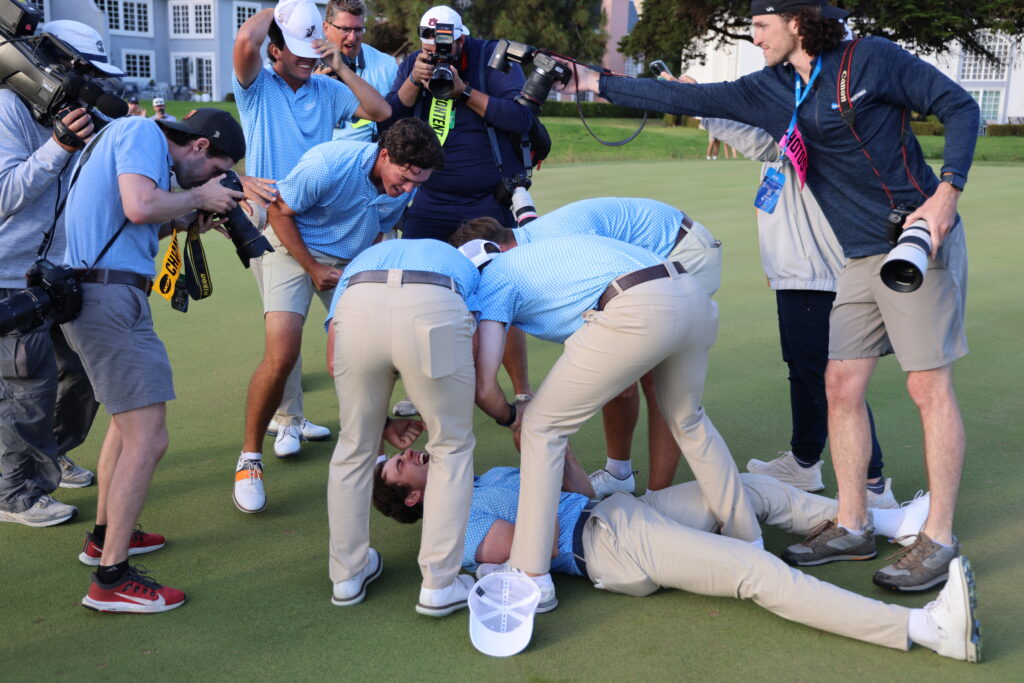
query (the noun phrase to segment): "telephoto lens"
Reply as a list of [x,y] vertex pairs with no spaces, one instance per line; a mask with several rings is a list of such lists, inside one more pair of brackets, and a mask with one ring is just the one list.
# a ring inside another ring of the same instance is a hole
[[[255,228],[241,207],[237,205],[227,213],[223,224],[236,248],[236,252],[245,268],[249,268],[251,259],[260,257],[265,253],[275,251],[267,239]],[[237,175],[234,171],[229,170],[220,182],[224,187],[241,192],[243,188]]]
[[921,286],[927,269],[929,255],[932,248],[931,235],[926,221],[919,219],[902,231],[895,246],[886,257],[880,269],[880,276],[884,284],[894,291],[901,292],[913,292]]

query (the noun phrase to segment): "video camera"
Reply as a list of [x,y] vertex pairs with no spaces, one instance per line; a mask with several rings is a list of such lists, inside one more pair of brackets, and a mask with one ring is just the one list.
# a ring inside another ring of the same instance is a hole
[[42,17],[38,11],[23,4],[18,0],[0,0],[0,85],[13,91],[26,103],[35,119],[45,126],[51,126],[67,110],[84,107],[90,110],[97,132],[109,120],[125,116],[128,110],[127,105],[120,97],[121,83],[119,78],[102,75],[88,59],[52,34],[33,35]]
[[435,51],[427,56],[427,62],[433,65],[433,69],[429,84],[430,93],[439,99],[450,99],[454,89],[454,78],[451,68],[452,53],[454,42],[454,24],[437,23],[434,30]]
[[532,60],[532,70],[520,93],[516,98],[516,102],[531,109],[535,114],[539,113],[551,90],[555,83],[568,84],[572,77],[571,71],[554,59],[549,51],[506,39],[500,39],[488,63],[489,67],[507,74],[510,68],[509,61],[521,64]]

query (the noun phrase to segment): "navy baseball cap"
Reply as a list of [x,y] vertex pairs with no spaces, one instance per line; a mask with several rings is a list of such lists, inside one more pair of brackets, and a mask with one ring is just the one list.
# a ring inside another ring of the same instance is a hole
[[209,139],[212,146],[230,157],[236,162],[245,157],[246,146],[242,127],[228,112],[213,108],[199,108],[192,111],[179,121],[170,121],[163,119],[156,121],[160,126],[180,131]]
[[754,16],[769,14],[788,13],[807,8],[818,8],[823,16],[839,20],[844,19],[849,15],[849,11],[830,6],[825,0],[752,0],[749,15]]

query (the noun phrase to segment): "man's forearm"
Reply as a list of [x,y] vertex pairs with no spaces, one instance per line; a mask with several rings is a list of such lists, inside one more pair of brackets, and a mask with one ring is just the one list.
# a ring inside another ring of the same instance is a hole
[[[0,164],[4,169],[0,174],[0,217],[4,218],[20,211],[47,191],[53,184],[65,166],[71,155],[51,138],[37,149],[27,154],[28,150],[23,149],[24,142],[12,135],[0,145]],[[16,165],[8,166],[9,161],[18,160]]]
[[397,92],[398,99],[405,108],[412,108],[415,104],[421,92],[421,86],[413,83],[407,76]]
[[[153,186],[148,191],[138,192],[121,185],[121,198],[126,218],[134,224],[161,224],[166,223],[195,209],[199,208],[199,200],[194,190],[188,190],[172,192],[166,191]],[[123,182],[124,176],[120,176],[119,185]]]
[[343,83],[353,92],[360,104],[359,111],[360,117],[379,122],[388,119],[391,115],[391,108],[378,91],[348,67],[337,72]]
[[317,263],[302,238],[294,216],[287,215],[280,212],[272,212],[268,219],[268,223],[272,225],[275,233],[287,251],[306,271],[311,273]]
[[497,421],[502,423],[507,422],[512,414],[512,411],[504,393],[498,384],[495,376],[493,380],[477,382],[476,404],[488,415]]

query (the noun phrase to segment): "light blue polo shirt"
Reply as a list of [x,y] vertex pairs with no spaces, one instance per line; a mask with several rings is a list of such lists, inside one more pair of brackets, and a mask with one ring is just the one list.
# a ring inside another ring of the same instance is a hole
[[485,267],[475,294],[469,301],[470,311],[479,311],[479,319],[511,324],[538,338],[561,343],[582,325],[582,313],[595,307],[606,287],[618,276],[664,262],[662,258],[643,248],[606,237],[591,235],[572,235],[547,239],[514,248],[497,256]]
[[[476,551],[496,521],[500,519],[512,524],[516,524],[520,481],[520,469],[511,467],[498,467],[490,470],[484,474],[475,478],[470,511],[466,531],[462,566],[472,573],[477,569]],[[581,512],[588,502],[587,496],[575,493],[561,492],[558,507],[558,555],[551,560],[551,571],[573,575],[581,575],[572,554],[572,542],[573,532]]]
[[317,146],[305,153],[287,177],[277,183],[281,198],[297,215],[295,221],[306,246],[338,258],[351,259],[371,244],[378,234],[392,229],[415,194],[415,190],[393,198],[380,192],[369,177],[378,155],[378,148],[376,144],[342,141],[330,141]]
[[431,239],[408,240],[400,239],[387,241],[371,246],[357,256],[345,267],[343,275],[335,289],[324,327],[328,327],[334,315],[338,300],[353,275],[362,271],[396,269],[426,271],[448,276],[454,280],[460,294],[465,299],[473,293],[481,277],[471,261],[447,243]]
[[[67,240],[65,262],[75,268],[89,267],[126,219],[120,196],[118,176],[124,174],[137,174],[151,179],[162,190],[169,191],[172,162],[169,152],[166,137],[156,122],[143,117],[129,116],[112,122],[102,131],[70,192],[65,213]],[[157,256],[160,224],[129,224],[124,229],[96,267],[129,271],[152,279],[155,275],[154,260]]]
[[[361,59],[357,60],[357,65],[362,62],[363,68],[356,68],[355,72],[383,96],[388,94],[397,74],[398,66],[395,58],[364,43],[361,47]],[[333,140],[343,139],[366,142],[372,141],[374,132],[379,124],[373,122],[357,127],[353,127],[354,119],[350,117],[346,117],[339,120],[333,132]]]
[[518,245],[522,245],[557,236],[575,234],[589,234],[605,236],[645,248],[665,258],[674,247],[684,215],[679,209],[653,199],[608,197],[582,200],[568,204],[537,219],[520,228],[513,229]]
[[326,76],[314,75],[295,92],[270,66],[262,69],[248,88],[243,88],[233,72],[232,84],[247,144],[246,173],[251,176],[280,180],[289,174],[304,153],[316,145],[331,140],[333,126],[339,120],[351,117],[359,107],[359,102],[349,88],[342,83]]

